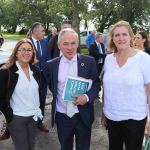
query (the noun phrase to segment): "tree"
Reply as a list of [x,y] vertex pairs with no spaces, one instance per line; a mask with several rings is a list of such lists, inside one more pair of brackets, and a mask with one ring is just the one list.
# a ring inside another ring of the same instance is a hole
[[79,33],[80,21],[84,21],[87,28],[88,21],[92,21],[95,25],[98,31],[102,32],[106,29],[112,24],[120,20],[125,20],[129,21],[134,30],[141,29],[141,28],[148,31],[150,29],[149,25],[150,19],[150,1],[148,0],[91,0],[22,0],[24,1],[18,0],[0,0],[0,26],[2,26],[8,30],[15,32],[17,26],[21,26],[24,27],[29,28],[33,22],[37,22],[37,21],[41,22],[45,25],[47,32],[51,24],[55,25],[60,30],[60,25],[63,20],[67,19],[71,20],[76,31]]
[[[91,16],[90,17],[93,21],[97,27],[98,31],[103,32],[105,28],[106,29],[112,24],[120,20],[124,20],[129,21],[134,30],[135,30],[141,26],[142,28],[147,29],[149,25],[147,24],[146,26],[146,22],[149,21],[150,17],[149,18],[150,5],[150,1],[148,0],[108,0],[93,0],[91,1],[93,8],[92,6],[92,10],[90,12]],[[145,22],[144,26],[143,27],[143,22]]]
[[2,19],[0,20],[0,24],[9,31],[15,33],[17,26],[18,25],[20,24],[20,20],[19,20],[21,13],[20,14],[20,9],[13,0],[7,0],[5,1],[1,1],[1,17]]
[[[68,19],[72,21],[74,29],[79,33],[80,22],[80,18],[79,15],[82,15],[86,10],[87,12],[88,2],[87,0],[52,0],[54,1],[49,1],[49,14],[54,15],[55,13],[55,16],[53,22],[55,22],[56,24],[55,18],[59,16],[60,16],[59,21],[61,21],[65,19]],[[53,7],[56,6],[58,7]]]
[[147,27],[146,23],[144,26],[143,22],[148,21],[150,21],[149,18],[150,10],[149,12],[150,1],[148,0],[141,0],[143,1],[137,0],[120,0],[120,3],[119,1],[121,12],[120,17],[121,17],[125,20],[126,20],[130,23],[134,30],[138,29],[139,27],[145,30],[147,30],[147,28],[149,25]]

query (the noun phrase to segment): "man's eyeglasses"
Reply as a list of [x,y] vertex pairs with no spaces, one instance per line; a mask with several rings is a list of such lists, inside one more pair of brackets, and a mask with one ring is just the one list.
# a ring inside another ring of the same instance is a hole
[[33,52],[33,50],[29,48],[30,49],[21,48],[17,50],[21,52],[22,53],[26,53],[24,52],[31,53]]

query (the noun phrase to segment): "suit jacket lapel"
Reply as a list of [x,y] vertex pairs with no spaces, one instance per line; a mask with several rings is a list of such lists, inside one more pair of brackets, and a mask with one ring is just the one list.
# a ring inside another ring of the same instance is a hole
[[54,68],[53,77],[54,81],[53,79],[54,84],[54,88],[53,86],[54,90],[54,93],[57,93],[58,77],[59,65],[61,58],[62,57],[58,58],[56,62],[55,61],[55,65],[53,65]]
[[105,50],[103,45],[101,43],[101,47],[103,54],[105,54]]
[[34,43],[32,38],[30,36],[29,40],[30,39],[33,45],[35,50],[36,50],[36,47]]
[[[39,58],[38,53],[35,45],[33,41],[32,37],[28,38],[30,39],[32,43],[35,50],[36,56],[39,60]],[[41,43],[40,42],[40,44],[41,44]]]
[[96,53],[99,54],[99,49],[96,42],[94,42],[94,44],[96,48]]
[[84,65],[85,65],[83,61],[82,63],[81,55],[79,54],[77,54],[77,59],[78,69],[77,67],[78,71],[78,76],[81,77],[84,75]]
[[18,69],[15,63],[9,70],[10,70],[10,75],[9,73],[10,77],[10,81],[8,85],[8,87],[7,100],[9,101],[12,95],[18,80],[18,76],[19,76],[16,72]]

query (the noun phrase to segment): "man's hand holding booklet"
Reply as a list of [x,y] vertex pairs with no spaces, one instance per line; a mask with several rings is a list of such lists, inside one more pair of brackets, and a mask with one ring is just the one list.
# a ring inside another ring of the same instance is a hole
[[77,77],[69,76],[68,77],[66,81],[65,87],[63,93],[63,99],[66,101],[72,102],[76,101],[77,97],[73,95],[84,94],[88,91],[90,90],[92,84],[92,80],[90,79],[86,79],[81,77]]

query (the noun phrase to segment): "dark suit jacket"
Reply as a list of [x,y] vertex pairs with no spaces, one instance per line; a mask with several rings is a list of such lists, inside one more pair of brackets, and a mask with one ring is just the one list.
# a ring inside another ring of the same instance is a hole
[[[82,106],[78,106],[79,111],[82,119],[86,126],[91,127],[92,124],[94,120],[94,115],[93,102],[96,98],[98,95],[100,84],[99,86],[99,81],[97,69],[96,64],[94,58],[91,57],[78,54],[77,58],[78,68],[78,76],[89,79],[93,79],[93,83],[91,89],[85,94],[87,94],[89,98],[89,102],[86,104]],[[52,108],[52,126],[54,125],[55,117],[55,111],[57,96],[58,75],[58,73],[59,65],[61,57],[58,57],[47,63],[47,74],[48,84],[51,91],[53,95]]]
[[52,59],[58,57],[59,57],[60,53],[60,51],[57,45],[58,37],[58,35],[53,36],[51,39],[50,39],[48,43],[48,47],[52,57]]
[[102,58],[102,64],[104,64],[104,62],[106,55],[105,48],[103,43],[99,43],[101,44],[101,49],[102,47],[103,54],[101,54],[100,55],[99,50],[97,46],[96,42],[94,42],[90,45],[89,50],[89,55],[94,57],[97,65],[98,65],[99,59]]
[[[16,72],[18,69],[15,63],[13,66],[9,68],[9,72],[8,73],[8,69],[1,69],[0,72],[0,109],[5,115],[8,123],[9,122],[13,119],[13,112],[10,106],[10,99],[13,93],[18,80],[19,75]],[[38,67],[33,65],[30,66],[30,67],[33,72],[33,75],[39,86],[40,82],[40,71]],[[8,86],[8,78],[9,80],[10,78],[9,82],[10,81]]]
[[33,41],[31,37],[30,39],[36,51],[36,56],[38,60],[38,64],[37,65],[39,66],[40,70],[44,70],[46,62],[46,61],[50,60],[51,56],[50,58],[51,55],[49,50],[48,49],[48,44],[45,39],[40,40],[40,43],[42,51],[42,56],[39,57],[38,52],[37,54],[36,46],[35,46]]

